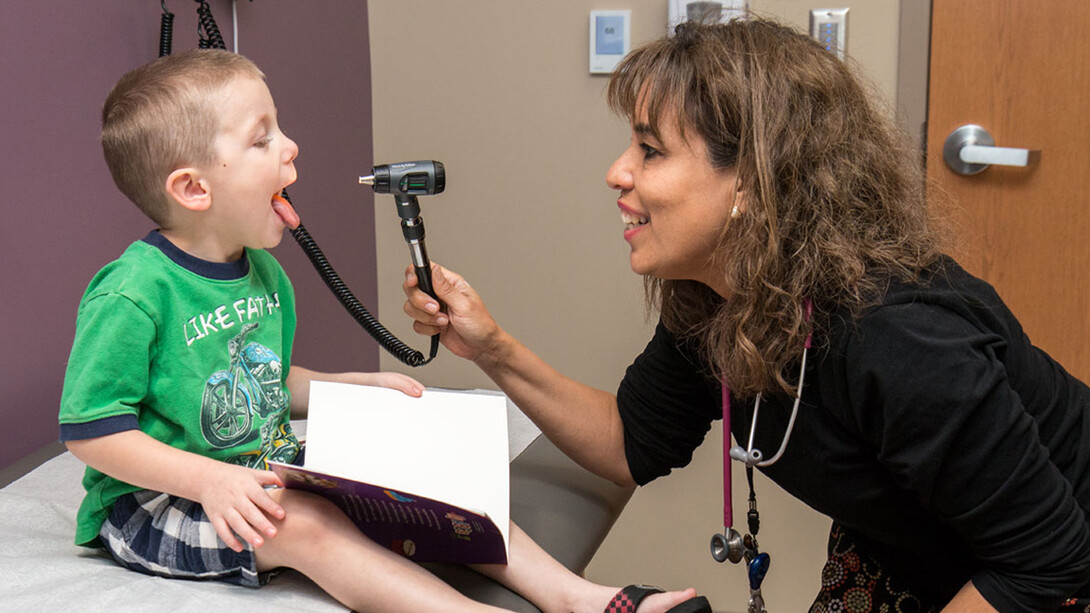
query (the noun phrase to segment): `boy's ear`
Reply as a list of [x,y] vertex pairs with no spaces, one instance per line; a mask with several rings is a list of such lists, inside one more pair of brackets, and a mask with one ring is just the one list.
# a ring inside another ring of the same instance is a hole
[[167,178],[165,187],[168,195],[186,209],[193,211],[205,211],[211,206],[211,192],[210,187],[198,169],[191,167],[175,169]]

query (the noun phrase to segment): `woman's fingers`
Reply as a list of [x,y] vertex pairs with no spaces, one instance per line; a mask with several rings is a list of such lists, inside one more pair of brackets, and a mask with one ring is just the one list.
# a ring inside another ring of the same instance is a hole
[[439,333],[442,327],[446,326],[449,322],[449,318],[444,314],[432,314],[422,310],[414,305],[409,301],[405,301],[403,309],[405,313],[414,320],[413,326],[414,330],[420,333],[428,335]]
[[412,267],[406,269],[406,279],[403,285],[403,289],[407,297],[403,310],[413,319],[424,323],[433,324],[439,316],[445,317],[442,313],[439,305],[436,300],[418,288],[418,281]]
[[413,331],[421,335],[430,336],[442,333],[442,327],[424,324],[419,321],[414,321],[412,325]]

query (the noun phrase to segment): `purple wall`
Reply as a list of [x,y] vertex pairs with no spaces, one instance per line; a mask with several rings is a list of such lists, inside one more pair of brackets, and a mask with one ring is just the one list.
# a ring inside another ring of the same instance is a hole
[[[0,448],[0,469],[57,438],[56,416],[78,301],[93,273],[154,226],[114,188],[97,142],[102,99],[121,73],[157,57],[160,5],[155,1],[97,0],[92,3],[6,2],[0,21],[0,123],[3,222],[0,226]],[[239,50],[266,71],[283,130],[300,145],[299,182],[289,190],[305,225],[364,305],[376,304],[373,197],[355,178],[371,168],[370,69],[366,2],[347,0],[304,2],[281,0],[238,1]],[[378,347],[348,316],[323,285],[290,235],[286,234],[283,244],[274,251],[295,282],[300,322],[294,362],[322,370],[375,370],[378,366]],[[174,51],[196,47],[196,3],[191,0],[167,0],[167,8],[175,13]],[[233,39],[230,1],[212,0],[210,6],[230,49]]]

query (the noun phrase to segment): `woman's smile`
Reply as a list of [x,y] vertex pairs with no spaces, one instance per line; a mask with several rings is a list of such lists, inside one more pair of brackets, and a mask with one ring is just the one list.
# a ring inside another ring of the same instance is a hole
[[624,234],[625,240],[631,242],[632,239],[639,231],[644,226],[650,222],[650,218],[643,214],[637,212],[623,203],[619,201],[617,203],[621,213],[621,219],[625,226]]

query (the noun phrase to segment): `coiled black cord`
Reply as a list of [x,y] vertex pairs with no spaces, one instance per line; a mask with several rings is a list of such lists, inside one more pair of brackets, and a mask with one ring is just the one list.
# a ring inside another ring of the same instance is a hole
[[172,49],[172,41],[173,23],[175,15],[166,8],[165,0],[161,0],[162,13],[160,27],[159,52],[159,57],[170,56]]
[[214,48],[217,49],[226,49],[225,43],[213,17],[208,3],[204,0],[195,0],[199,5],[197,9],[198,17],[198,47],[202,49]]
[[297,228],[293,229],[292,234],[325,283],[352,317],[387,351],[402,362],[413,367],[423,366],[432,360],[437,354],[439,343],[439,335],[433,335],[431,339],[430,355],[426,359],[422,353],[408,346],[391,333],[369,313],[345,284],[330,264],[317,244],[301,223]]

